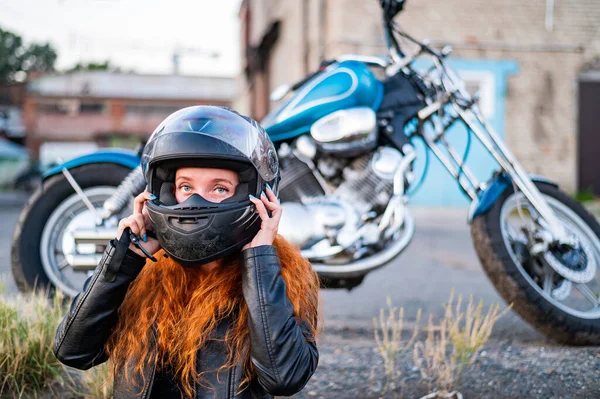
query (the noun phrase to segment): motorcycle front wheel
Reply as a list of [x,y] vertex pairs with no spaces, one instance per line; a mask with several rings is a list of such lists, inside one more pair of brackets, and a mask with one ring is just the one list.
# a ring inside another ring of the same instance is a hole
[[[47,289],[50,293],[57,289],[69,296],[74,296],[80,291],[88,273],[73,270],[68,260],[69,255],[75,252],[94,253],[98,252],[98,248],[78,248],[72,238],[72,231],[77,228],[94,228],[95,220],[91,212],[79,197],[62,173],[48,178],[34,193],[22,210],[14,233],[11,251],[11,266],[13,278],[20,292],[28,292],[38,289]],[[71,169],[70,172],[97,211],[101,211],[103,203],[115,192],[118,186],[131,170],[115,164],[101,163],[86,165]]]
[[[527,226],[532,226],[537,213],[521,193],[515,194],[512,187],[504,192],[489,211],[475,218],[471,226],[471,233],[476,251],[484,269],[496,289],[506,302],[513,305],[513,309],[526,321],[550,338],[569,345],[600,345],[600,267],[596,267],[595,274],[589,282],[577,283],[564,278],[553,270],[543,256],[531,256],[528,251],[530,236],[527,232]],[[535,182],[537,188],[564,226],[569,234],[577,236],[586,250],[586,255],[595,257],[589,260],[600,266],[600,226],[595,218],[579,203],[553,185]]]

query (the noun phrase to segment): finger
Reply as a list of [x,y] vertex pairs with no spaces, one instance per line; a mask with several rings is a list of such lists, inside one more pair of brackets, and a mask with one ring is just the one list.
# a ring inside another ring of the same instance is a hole
[[276,210],[272,211],[272,215],[271,218],[277,229],[283,212],[281,207],[278,207]]
[[120,239],[121,236],[123,231],[127,226],[128,228],[128,218],[124,218],[120,220],[118,224],[118,228],[117,239]]
[[272,191],[271,187],[267,184],[267,187],[265,191],[267,196],[270,201],[279,203],[279,201],[277,197],[273,191]]
[[120,220],[118,224],[118,231],[117,238],[120,238],[123,231],[127,228],[131,228],[131,224],[134,219],[133,215],[131,215],[127,217]]
[[262,220],[269,220],[269,216],[266,208],[263,202],[260,200],[256,198],[253,197],[249,199],[251,200],[249,201],[253,202],[256,208],[258,213]]
[[141,227],[140,227],[137,222],[133,217],[130,222],[128,227],[131,229],[131,232],[138,236],[140,235],[140,231]]
[[[265,206],[271,213],[271,217],[276,216],[274,215],[280,214],[281,210],[281,206],[278,199],[276,197],[272,191],[269,186],[267,186],[266,195],[261,195],[261,200],[265,205]],[[266,199],[268,195],[269,199]]]
[[135,196],[133,209],[134,213],[142,213],[142,210],[144,205],[147,200],[151,200],[156,198],[155,196],[150,193],[146,190],[145,190],[137,196],[136,197]]
[[280,205],[276,202],[271,202],[267,197],[263,191],[261,194],[261,195],[260,199],[265,206],[265,207],[271,211],[273,211]]
[[152,199],[154,197],[146,190],[145,190],[137,196],[136,197],[135,196],[133,209],[134,213],[141,213],[146,200]]
[[277,202],[273,202],[266,199],[266,197],[261,197],[261,200],[267,209],[272,212],[276,212],[281,208],[279,203]]
[[144,216],[145,226],[149,228],[150,227],[152,226],[151,219],[150,221],[149,214],[145,202],[142,211],[142,215]]
[[146,234],[146,227],[145,223],[144,216],[140,214],[135,214],[134,217],[135,221],[139,228],[139,231],[138,235],[143,238]]

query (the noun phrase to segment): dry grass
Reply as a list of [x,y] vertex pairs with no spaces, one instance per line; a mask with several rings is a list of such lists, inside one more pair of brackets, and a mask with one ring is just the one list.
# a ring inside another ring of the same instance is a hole
[[460,388],[460,381],[465,369],[473,363],[490,336],[494,325],[511,307],[507,308],[500,312],[500,304],[491,305],[484,315],[483,310],[483,302],[481,301],[475,306],[471,295],[465,312],[462,308],[462,297],[459,295],[455,305],[453,290],[445,307],[444,316],[440,319],[439,324],[435,324],[431,315],[428,320],[426,340],[415,343],[413,354],[413,359],[420,371],[421,375],[429,384],[429,390],[436,389],[429,397],[451,397],[461,395],[453,390]]
[[75,375],[75,379],[71,379],[67,385],[70,397],[75,398],[98,399],[111,399],[113,396],[113,386],[108,362],[107,362],[85,371],[77,371]]
[[87,394],[86,398],[95,399],[108,399],[113,397],[113,386],[110,377],[109,363],[107,362],[83,373],[83,385]]
[[0,395],[6,395],[12,397],[25,397],[36,396],[43,388],[48,388],[55,379],[60,377],[64,367],[54,356],[52,349],[52,344],[57,326],[63,315],[65,308],[60,294],[55,295],[53,299],[49,301],[47,292],[40,292],[26,296],[16,295],[10,298],[6,293],[3,277],[0,281]]
[[84,372],[66,367],[57,360],[52,351],[53,341],[57,327],[68,308],[60,291],[50,297],[46,291],[40,290],[36,293],[24,295],[18,294],[9,296],[5,290],[5,279],[3,275],[0,279],[0,398],[82,398],[104,399],[112,397],[112,384],[108,384],[108,366],[104,364]]
[[385,392],[388,388],[395,389],[395,382],[401,377],[400,372],[396,367],[396,361],[398,357],[409,349],[413,344],[419,332],[419,324],[421,316],[421,310],[418,311],[417,318],[411,337],[406,341],[402,341],[402,333],[404,325],[404,309],[391,306],[391,297],[387,297],[387,316],[385,309],[380,309],[379,319],[373,318],[375,340],[377,348],[383,359],[384,363],[386,378]]

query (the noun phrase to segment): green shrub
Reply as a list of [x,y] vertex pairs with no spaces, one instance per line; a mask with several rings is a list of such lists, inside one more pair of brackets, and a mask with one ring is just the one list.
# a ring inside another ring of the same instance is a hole
[[576,192],[573,196],[578,202],[586,202],[595,201],[596,197],[592,189],[590,188],[586,188],[588,189],[581,190]]
[[69,307],[60,291],[51,297],[47,292],[41,290],[36,293],[23,295],[17,294],[9,297],[4,288],[4,279],[0,276],[0,398],[50,398],[73,399],[77,398],[102,399],[112,398],[112,386],[109,382],[109,365],[105,363],[86,371],[81,371],[65,366],[56,359],[52,349],[56,328]]
[[0,395],[12,397],[37,396],[40,391],[48,387],[60,377],[64,369],[62,365],[55,357],[52,351],[52,344],[56,329],[65,311],[62,295],[58,293],[49,301],[47,292],[40,292],[26,296],[18,295],[10,297],[6,294],[3,279],[0,283]]

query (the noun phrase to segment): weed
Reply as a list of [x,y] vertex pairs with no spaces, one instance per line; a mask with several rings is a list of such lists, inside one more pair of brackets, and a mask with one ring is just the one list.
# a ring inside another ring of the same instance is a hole
[[109,367],[106,363],[83,372],[65,366],[56,359],[53,352],[53,342],[57,327],[67,310],[63,294],[58,291],[51,297],[46,290],[38,290],[34,293],[9,296],[5,289],[4,277],[0,277],[0,397],[21,398],[32,398],[45,397],[106,399],[112,397],[112,384],[109,384]]
[[426,329],[427,333],[425,341],[420,341],[415,344],[413,352],[413,359],[420,371],[421,375],[429,384],[429,390],[435,387],[435,391],[426,397],[458,397],[460,393],[452,390],[460,386],[460,382],[465,369],[473,363],[490,336],[494,325],[511,307],[499,312],[499,304],[491,305],[488,309],[487,313],[483,314],[483,303],[481,299],[476,307],[473,303],[473,297],[470,298],[465,312],[462,308],[462,297],[459,296],[454,306],[454,291],[452,291],[443,316],[438,324],[433,323],[433,318],[430,314]]
[[36,396],[39,391],[48,387],[53,380],[60,377],[64,367],[55,357],[52,351],[52,345],[57,325],[60,321],[65,310],[61,294],[57,293],[52,299],[48,299],[48,293],[41,290],[36,293],[25,296],[19,295],[9,298],[4,288],[4,281],[0,285],[0,395],[6,395],[15,397]]
[[400,377],[400,373],[396,367],[396,358],[409,349],[414,342],[418,334],[421,315],[421,310],[418,311],[416,320],[412,335],[408,341],[402,341],[402,334],[404,323],[404,308],[393,307],[391,303],[391,298],[387,297],[387,317],[384,308],[380,309],[379,319],[373,318],[375,340],[377,348],[383,359],[386,377],[386,384],[383,391],[395,388],[395,381]]
[[69,396],[73,398],[100,399],[109,399],[113,397],[113,387],[109,361],[85,371],[81,371],[70,369],[74,375],[70,380],[66,387],[69,392]]

